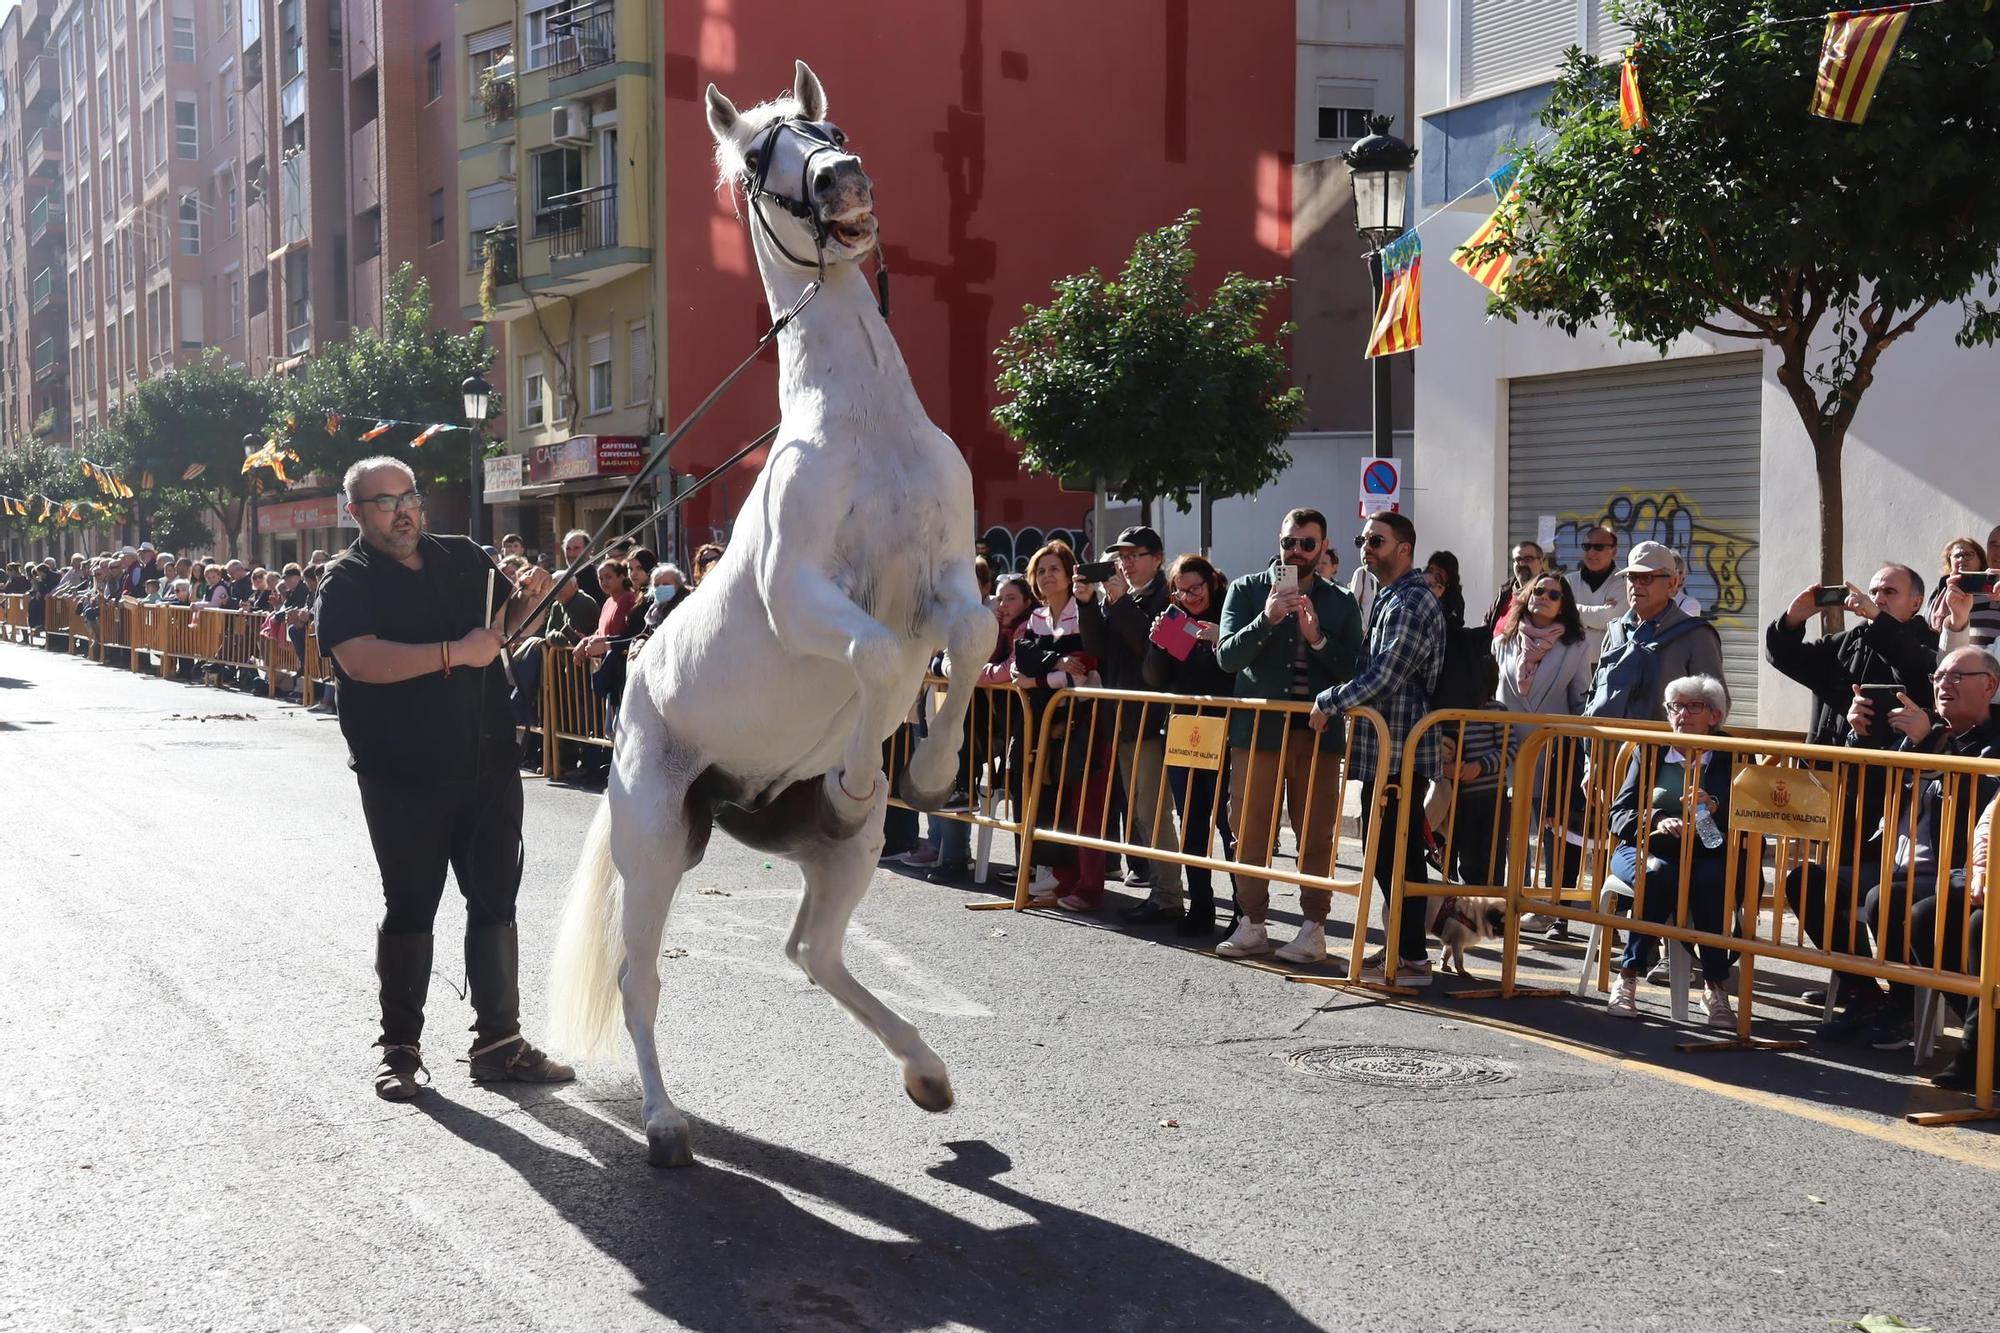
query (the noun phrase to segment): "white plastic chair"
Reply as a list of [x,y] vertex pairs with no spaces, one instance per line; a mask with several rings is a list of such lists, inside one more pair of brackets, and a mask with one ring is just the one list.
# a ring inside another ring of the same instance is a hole
[[[1662,940],[1669,968],[1670,1012],[1677,1023],[1687,1023],[1690,1015],[1690,995],[1693,966],[1688,948],[1676,939]],[[1579,997],[1586,997],[1596,974],[1599,952],[1606,948],[1612,927],[1600,925],[1593,929],[1586,950],[1576,992]],[[1630,914],[1629,904],[1636,896],[1633,887],[1614,877],[1608,877],[1599,896],[1599,911],[1608,915],[1619,909],[1618,899],[1627,900],[1626,914]]]

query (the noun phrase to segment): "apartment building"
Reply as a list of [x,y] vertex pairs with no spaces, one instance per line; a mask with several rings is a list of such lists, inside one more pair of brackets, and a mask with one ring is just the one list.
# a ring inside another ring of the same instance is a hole
[[49,48],[51,0],[24,0],[0,19],[0,441],[17,441],[33,435],[67,441],[70,431],[68,331],[69,292],[65,277],[66,210],[63,136],[55,110],[60,91],[56,60]]
[[496,531],[514,529],[545,550],[567,526],[591,526],[609,510],[657,428],[656,245],[660,15],[656,0],[460,0],[450,61],[462,92],[457,108],[458,186],[463,198],[460,297],[463,316],[482,319],[505,340],[504,370],[492,377],[508,405],[509,456],[488,462],[486,493]]

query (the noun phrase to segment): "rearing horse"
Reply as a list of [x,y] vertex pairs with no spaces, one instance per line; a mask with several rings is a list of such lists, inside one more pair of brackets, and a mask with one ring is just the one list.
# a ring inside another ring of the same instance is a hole
[[606,799],[587,836],[559,934],[551,983],[552,1041],[577,1055],[603,1054],[613,1043],[620,1009],[638,1059],[649,1160],[659,1166],[692,1162],[690,1129],[664,1088],[655,1040],[662,933],[678,883],[700,861],[713,823],[748,845],[797,862],[804,895],[784,952],[885,1046],[901,1065],[907,1094],[924,1110],[945,1111],[954,1099],[944,1064],[915,1029],[853,978],[842,955],[845,929],[878,863],[888,790],[881,745],[907,715],[935,650],[949,649],[951,682],[928,735],[912,755],[901,796],[919,809],[936,809],[948,795],[977,672],[994,647],[997,622],[981,601],[974,568],[970,472],[954,443],[925,416],[898,348],[858,267],[878,243],[871,182],[830,120],[820,80],[799,61],[793,95],[741,112],[711,84],[705,100],[723,182],[741,191],[770,310],[791,310],[814,280],[823,284],[811,305],[779,334],[781,431],[742,509],[726,556],[634,661],[624,695]]

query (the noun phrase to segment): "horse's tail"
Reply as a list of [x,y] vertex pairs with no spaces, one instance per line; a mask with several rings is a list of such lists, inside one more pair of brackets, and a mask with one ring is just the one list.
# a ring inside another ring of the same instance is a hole
[[610,853],[611,817],[609,800],[602,802],[586,834],[578,866],[569,883],[569,893],[556,944],[550,982],[550,1043],[563,1054],[582,1059],[606,1056],[613,1050],[623,1013],[617,973],[625,958],[621,923],[623,886]]

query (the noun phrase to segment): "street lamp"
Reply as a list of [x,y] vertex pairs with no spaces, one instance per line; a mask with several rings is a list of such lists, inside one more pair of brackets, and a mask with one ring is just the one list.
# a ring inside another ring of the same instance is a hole
[[[1373,115],[1368,122],[1371,133],[1355,143],[1341,155],[1348,168],[1355,204],[1357,233],[1367,245],[1372,298],[1370,318],[1380,305],[1384,281],[1383,249],[1405,231],[1409,175],[1419,151],[1389,133],[1393,117]],[[1379,458],[1392,456],[1390,363],[1388,357],[1373,358],[1373,455]]]
[[484,439],[483,425],[488,418],[492,390],[490,384],[476,373],[463,380],[461,387],[464,415],[468,424],[470,440],[469,449],[468,482],[469,505],[467,527],[468,536],[476,542],[480,539],[482,478],[480,474]]
[[[250,562],[255,565],[257,559],[256,549],[258,522],[253,483],[246,482],[245,498],[247,543]],[[263,442],[254,434],[246,434],[242,440],[245,459],[262,448]]]

